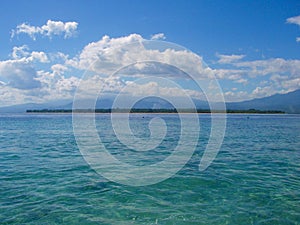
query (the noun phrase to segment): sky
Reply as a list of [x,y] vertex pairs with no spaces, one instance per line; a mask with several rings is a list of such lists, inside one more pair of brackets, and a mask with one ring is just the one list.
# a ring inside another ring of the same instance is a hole
[[[39,103],[72,99],[80,83],[93,95],[100,89],[106,93],[117,93],[126,86],[131,86],[125,90],[130,94],[145,93],[149,95],[180,95],[180,88],[194,98],[201,98],[199,91],[192,82],[182,77],[174,76],[180,87],[169,84],[153,79],[139,83],[133,80],[151,74],[165,74],[165,79],[171,79],[169,75],[177,73],[167,64],[192,71],[196,66],[194,53],[201,59],[200,77],[207,76],[210,80],[212,75],[219,81],[225,101],[239,101],[268,96],[277,93],[286,93],[300,88],[300,2],[286,0],[270,1],[258,0],[232,1],[197,0],[131,1],[55,1],[2,1],[0,9],[0,107],[33,102]],[[148,40],[172,43],[182,46],[176,53],[163,49],[157,44],[151,49],[133,48],[125,54],[124,46]],[[158,60],[161,64],[136,64],[113,76],[108,76],[116,69],[135,63],[127,59]],[[203,76],[204,63],[210,70]],[[83,76],[87,70],[89,74],[82,83]],[[115,49],[122,49],[122,53]]]

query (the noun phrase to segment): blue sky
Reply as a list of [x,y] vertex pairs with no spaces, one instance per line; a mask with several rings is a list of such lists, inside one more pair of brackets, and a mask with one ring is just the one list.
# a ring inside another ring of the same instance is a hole
[[[91,56],[92,48],[86,48],[91,42],[98,43],[98,49],[105,44],[99,42],[107,35],[111,38],[105,40],[111,47],[113,38],[116,42],[129,41],[125,38],[135,34],[139,35],[134,39],[149,39],[157,33],[161,40],[176,43],[201,56],[206,63],[214,72],[220,83],[227,101],[236,101],[266,96],[276,93],[283,93],[300,88],[300,12],[300,1],[177,1],[172,1],[10,1],[5,1],[0,6],[0,104],[4,106],[29,102],[43,102],[61,99],[71,99],[79,79],[85,69],[80,60],[83,59],[89,62]],[[112,86],[122,81],[108,81],[103,78],[99,78],[99,82],[108,83]]]

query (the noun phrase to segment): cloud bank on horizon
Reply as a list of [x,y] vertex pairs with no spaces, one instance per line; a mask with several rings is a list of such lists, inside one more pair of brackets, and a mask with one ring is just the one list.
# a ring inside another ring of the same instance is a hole
[[[175,96],[180,92],[173,87],[166,87],[158,82],[153,81],[143,84],[134,83],[133,78],[153,74],[160,73],[177,78],[176,73],[182,74],[170,67],[164,65],[159,67],[155,64],[143,63],[138,63],[131,67],[123,70],[121,74],[111,77],[109,73],[132,63],[132,58],[139,58],[141,62],[154,58],[167,64],[178,65],[191,73],[195,70],[208,78],[213,75],[218,79],[224,91],[225,101],[237,101],[267,96],[277,93],[286,93],[300,88],[300,59],[273,58],[253,59],[248,59],[246,54],[226,54],[216,53],[216,60],[208,67],[204,64],[193,64],[195,55],[183,50],[176,52],[170,49],[157,50],[147,49],[135,44],[148,39],[139,34],[133,33],[125,36],[111,38],[107,34],[96,41],[86,44],[79,53],[73,55],[63,52],[49,52],[45,46],[37,51],[32,51],[27,43],[13,47],[8,58],[0,61],[0,105],[2,106],[33,102],[38,103],[63,99],[72,99],[78,85],[81,80],[81,75],[87,71],[91,74],[88,79],[82,81],[91,95],[97,93],[100,89],[109,94],[117,93],[128,84],[132,85],[129,94],[137,95],[139,93],[147,91],[149,95],[161,94]],[[49,38],[49,46],[51,42],[51,38],[55,36],[60,37],[67,43],[67,38],[76,37],[78,30],[78,22],[71,21],[67,22],[48,20],[43,26],[34,26],[27,23],[20,23],[11,33],[12,43],[17,36],[21,39],[21,34],[26,34],[36,42],[39,42],[38,36]],[[183,83],[184,91],[194,98],[203,98],[201,91],[184,79],[178,81]],[[300,15],[286,19],[287,23],[295,24],[300,26]],[[164,33],[152,34],[150,40],[167,40]],[[136,49],[129,54],[120,46],[129,46]]]

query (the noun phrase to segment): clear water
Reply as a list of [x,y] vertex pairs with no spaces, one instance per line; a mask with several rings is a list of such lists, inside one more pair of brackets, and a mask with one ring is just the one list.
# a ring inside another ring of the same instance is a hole
[[[173,177],[160,183],[144,187],[130,187],[111,182],[94,172],[83,159],[76,144],[72,128],[72,115],[7,115],[1,114],[0,119],[0,224],[7,224],[300,224],[300,115],[228,115],[226,136],[218,156],[208,169],[203,172],[198,171],[199,162],[209,134],[210,124],[209,115],[199,115],[201,126],[201,133],[196,151],[186,166]],[[112,153],[121,159],[126,161],[125,147],[120,144],[112,132],[107,115],[98,114],[96,119],[99,133]],[[153,152],[145,155],[137,155],[137,163],[151,164],[156,160],[163,160],[171,151],[178,135],[176,128],[174,133],[168,134],[161,147]],[[132,128],[136,127],[137,135],[148,137],[150,132],[141,120],[142,116],[147,120],[155,115],[135,115],[131,120]],[[178,126],[178,116],[165,114],[161,116],[172,126]]]

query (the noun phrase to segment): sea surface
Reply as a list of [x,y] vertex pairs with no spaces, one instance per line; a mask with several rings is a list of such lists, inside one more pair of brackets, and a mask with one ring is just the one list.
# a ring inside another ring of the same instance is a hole
[[[200,134],[196,149],[192,157],[182,169],[173,176],[159,183],[148,186],[134,187],[112,182],[94,171],[84,159],[76,143],[73,131],[71,114],[0,114],[0,224],[147,224],[300,224],[300,115],[259,115],[233,114],[227,115],[227,126],[224,141],[216,158],[205,171],[199,171],[199,163],[209,138],[211,121],[209,114],[199,114]],[[134,153],[119,142],[113,131],[108,114],[96,114],[97,130],[107,149],[120,160],[137,165],[148,165],[164,159],[171,154],[177,143],[180,135],[180,122],[178,116],[171,114],[135,114],[130,117],[130,125],[139,137],[149,137],[149,128],[146,124],[153,118],[159,116],[166,121],[168,132],[160,147],[144,154],[139,154],[134,157]]]

